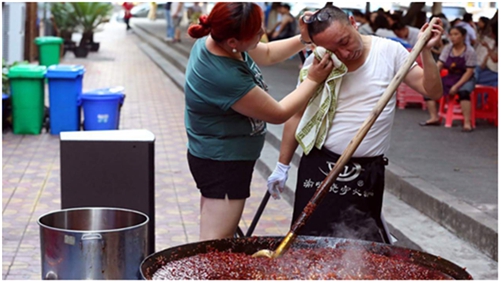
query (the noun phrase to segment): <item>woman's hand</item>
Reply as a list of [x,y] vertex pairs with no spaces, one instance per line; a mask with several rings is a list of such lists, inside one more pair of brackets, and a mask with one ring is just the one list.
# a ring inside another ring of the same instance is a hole
[[334,65],[329,55],[329,54],[325,53],[321,61],[314,57],[314,61],[312,65],[309,69],[307,78],[308,78],[313,81],[320,84],[324,81],[325,81],[331,72],[334,66]]
[[299,28],[302,40],[305,42],[312,42],[308,32],[308,24],[306,24],[303,20],[303,19],[306,15],[307,18],[314,14],[314,12],[308,11],[306,11],[301,17],[299,20]]
[[456,83],[455,85],[454,85],[450,88],[449,95],[453,95],[457,94],[457,93],[459,89],[459,85],[458,87]]
[[490,50],[490,47],[488,43],[484,41],[481,41],[480,44],[485,47],[489,50]]
[[[433,25],[431,37],[430,38],[426,44],[424,48],[430,50],[441,40],[441,36],[443,32],[443,28],[441,23],[442,23],[440,18],[438,18],[437,23]],[[419,33],[419,38],[423,36],[424,32],[428,27],[430,23],[425,23],[427,24],[424,24]]]

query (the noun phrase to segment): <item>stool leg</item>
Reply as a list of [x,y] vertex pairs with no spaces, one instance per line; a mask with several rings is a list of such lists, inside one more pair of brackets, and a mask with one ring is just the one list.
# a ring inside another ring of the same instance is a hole
[[476,128],[476,117],[475,117],[477,101],[477,96],[475,92],[474,91],[470,94],[471,106],[471,116],[470,114],[471,125],[472,129]]
[[454,98],[450,99],[448,99],[447,103],[448,107],[446,116],[445,127],[449,128],[452,127],[454,111]]
[[442,120],[442,119],[444,115],[445,101],[445,97],[442,96],[439,101],[439,106],[438,113],[439,121],[441,124]]

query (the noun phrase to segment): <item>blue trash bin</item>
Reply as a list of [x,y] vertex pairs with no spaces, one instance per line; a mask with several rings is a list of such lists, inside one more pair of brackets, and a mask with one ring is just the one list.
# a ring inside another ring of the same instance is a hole
[[85,71],[84,67],[80,65],[53,65],[47,68],[46,77],[48,79],[49,93],[49,110],[50,132],[52,134],[58,134],[63,131],[78,131],[80,128],[80,120],[81,122],[79,99],[82,93],[82,82]]
[[117,130],[119,127],[120,113],[120,109],[125,99],[124,88],[119,86],[118,87],[98,89],[82,93],[81,100],[84,116],[84,131],[101,130]]
[[8,94],[4,93],[2,93],[2,129],[4,130],[9,127],[9,124],[8,119],[10,115],[10,97]]

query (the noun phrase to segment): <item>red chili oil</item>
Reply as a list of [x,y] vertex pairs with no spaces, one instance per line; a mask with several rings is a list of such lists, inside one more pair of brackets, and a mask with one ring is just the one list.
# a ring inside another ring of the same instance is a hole
[[181,280],[185,279],[206,280],[322,280],[348,279],[367,280],[449,280],[453,278],[439,271],[397,258],[392,258],[362,250],[327,248],[303,249],[291,249],[281,257],[276,259],[258,258],[242,253],[223,252],[217,251],[197,255],[166,263],[163,267],[156,271],[152,280]]

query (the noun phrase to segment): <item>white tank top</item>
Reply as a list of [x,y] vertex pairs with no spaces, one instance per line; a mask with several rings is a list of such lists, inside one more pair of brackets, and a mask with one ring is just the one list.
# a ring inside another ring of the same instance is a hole
[[[399,69],[403,64],[409,53],[400,43],[376,36],[372,36],[371,50],[365,63],[355,71],[347,73],[343,78],[338,98],[337,110],[331,127],[324,145],[326,149],[341,155],[369,115]],[[352,157],[371,157],[385,154],[390,147],[390,139],[396,104],[395,94],[380,115]],[[314,60],[311,55],[308,60]]]

